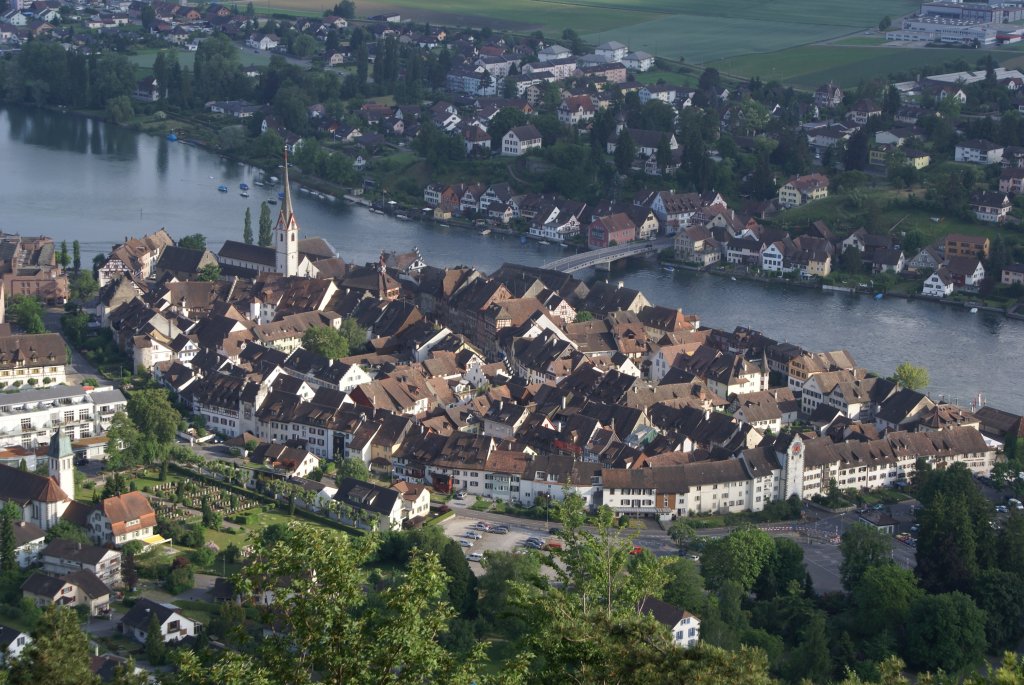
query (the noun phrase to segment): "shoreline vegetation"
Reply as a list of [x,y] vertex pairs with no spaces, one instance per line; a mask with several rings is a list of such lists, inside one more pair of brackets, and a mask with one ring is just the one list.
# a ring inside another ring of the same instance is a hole
[[[1019,303],[1006,307],[989,306],[979,301],[930,297],[915,293],[898,292],[890,288],[876,289],[832,285],[819,279],[805,281],[768,276],[739,269],[724,269],[719,265],[702,267],[659,255],[658,263],[678,269],[770,285],[781,285],[825,292],[840,292],[874,298],[879,291],[885,296],[933,303],[950,307],[1000,314],[1009,319],[1024,321],[1024,314]],[[225,159],[262,169],[269,175],[270,170],[251,157],[219,149],[201,136],[176,135],[180,129],[159,124],[174,123],[171,119],[150,115],[119,123],[94,110],[42,106],[20,103],[15,106],[37,110],[85,117],[141,134],[164,137],[173,132],[177,137],[175,142],[196,147]],[[374,203],[355,188],[341,186],[314,175],[291,171],[292,181],[299,185],[341,199],[351,205],[369,210]],[[477,231],[480,227],[471,220],[454,217],[441,221],[426,218],[418,214],[411,219],[441,226]],[[530,240],[540,240],[523,231],[489,224],[485,227],[496,234],[523,236]],[[396,211],[415,210],[412,205],[399,205]],[[197,121],[191,121],[192,125],[202,125]],[[186,117],[175,117],[180,120]]]

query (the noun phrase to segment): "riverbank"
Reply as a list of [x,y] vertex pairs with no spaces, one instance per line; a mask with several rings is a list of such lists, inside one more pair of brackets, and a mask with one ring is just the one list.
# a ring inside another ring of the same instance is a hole
[[894,298],[932,303],[958,309],[999,314],[1009,319],[1024,320],[1024,314],[1017,312],[1023,306],[1019,300],[1006,307],[987,305],[979,301],[938,298],[917,293],[910,293],[889,289],[858,288],[828,284],[818,279],[805,281],[794,280],[754,273],[744,270],[717,267],[718,265],[703,267],[671,260],[661,259],[662,264],[670,264],[673,268],[723,277],[768,285],[775,285],[827,292],[839,292],[858,295],[873,299]]

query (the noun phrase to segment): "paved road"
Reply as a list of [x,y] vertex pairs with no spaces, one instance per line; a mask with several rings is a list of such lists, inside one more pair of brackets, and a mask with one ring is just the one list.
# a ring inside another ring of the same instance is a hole
[[[71,364],[72,368],[67,370],[68,385],[79,385],[84,378],[92,377],[104,383],[110,383],[99,375],[98,370],[79,352],[68,345],[71,350]],[[60,318],[64,312],[62,308],[48,308],[44,310],[43,321],[48,331],[60,333],[61,329]]]

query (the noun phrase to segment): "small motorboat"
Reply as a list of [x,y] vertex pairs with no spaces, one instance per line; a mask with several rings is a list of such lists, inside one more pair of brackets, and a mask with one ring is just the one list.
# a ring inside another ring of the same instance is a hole
[[978,308],[976,307],[972,307],[969,311],[970,313],[975,314],[978,312]]
[[218,192],[227,193],[229,188],[225,185],[222,184],[217,187]]
[[884,298],[884,294],[882,293],[877,293],[874,295],[874,299],[877,300],[881,300]]
[[285,193],[283,192],[278,192],[278,200],[283,200],[285,196]]
[[550,245],[550,242],[545,240],[540,240],[539,243],[541,245]]
[[172,142],[176,142],[178,139],[175,133],[171,132],[173,133],[169,133],[166,137],[167,141]]
[[666,265],[662,267],[663,270],[669,273],[673,273],[675,271],[674,267],[669,265]]
[[243,191],[248,191],[250,188],[248,184],[246,183],[240,183],[239,188]]
[[485,229],[481,231],[480,230],[480,235],[483,236],[487,236],[491,234],[491,229]]
[[400,220],[405,221],[409,221],[410,217],[404,214],[400,213],[396,213],[395,217]]
[[276,205],[278,204],[278,200],[274,198],[271,198],[266,201],[270,205]]
[[246,198],[250,197],[250,195],[246,190],[245,192],[244,190],[240,192],[240,196],[244,198]]

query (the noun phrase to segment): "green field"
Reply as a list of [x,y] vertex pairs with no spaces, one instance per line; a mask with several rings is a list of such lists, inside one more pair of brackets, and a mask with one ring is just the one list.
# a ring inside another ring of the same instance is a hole
[[[484,3],[474,0],[439,0],[427,4],[417,0],[361,0],[358,4],[360,17],[386,12],[401,14],[402,19],[430,23],[435,26],[474,26],[525,33],[540,30],[550,37],[559,37],[563,29],[571,28],[592,44],[614,39],[657,55],[700,63],[746,54],[768,52],[849,35],[875,26],[884,15],[897,16],[910,12],[918,6],[913,0],[867,0],[857,3],[820,3],[807,0],[725,0],[713,4],[694,0],[497,0]],[[325,11],[334,4],[325,0],[275,0],[273,6],[261,7],[260,11]]]
[[721,60],[709,64],[723,73],[744,78],[759,77],[763,80],[779,80],[807,88],[814,88],[830,80],[844,86],[855,86],[861,81],[928,65],[936,65],[963,59],[972,64],[990,53],[1003,67],[1019,66],[1024,60],[1019,54],[1002,51],[889,47],[804,46],[761,55],[748,55]]
[[[244,66],[267,66],[270,61],[271,53],[261,51],[256,53],[251,49],[240,49],[240,63]],[[128,58],[139,69],[148,70],[152,69],[159,49],[142,50]],[[175,49],[177,60],[181,66],[190,68],[194,65],[195,53],[182,49]]]
[[661,81],[667,84],[678,86],[696,87],[698,81],[698,77],[692,74],[667,71],[650,71],[648,72],[640,73],[636,75],[636,80],[641,83],[648,84],[653,84]]

